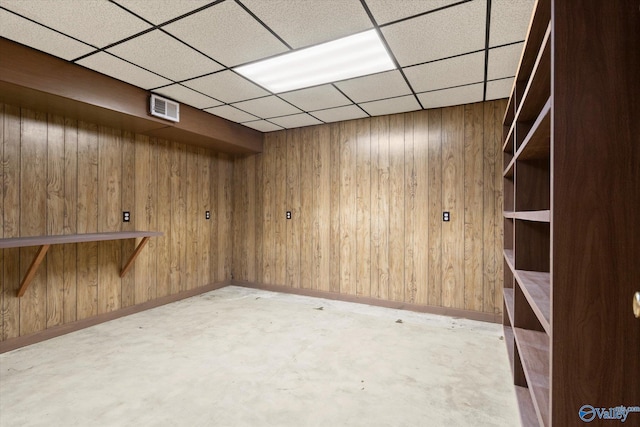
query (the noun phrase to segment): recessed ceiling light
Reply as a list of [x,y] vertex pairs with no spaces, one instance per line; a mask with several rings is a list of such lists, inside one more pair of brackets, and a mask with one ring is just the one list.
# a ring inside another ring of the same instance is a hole
[[395,69],[396,67],[375,30],[371,30],[314,46],[298,50],[257,62],[235,68],[236,72],[274,93],[279,93],[347,79]]

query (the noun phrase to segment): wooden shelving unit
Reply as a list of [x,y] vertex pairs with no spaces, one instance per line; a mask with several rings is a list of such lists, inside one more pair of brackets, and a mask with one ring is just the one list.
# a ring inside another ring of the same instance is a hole
[[[640,275],[640,203],[640,84],[636,76],[640,66],[640,16],[635,3],[622,0],[582,3],[580,7],[558,0],[537,0],[503,123],[504,243],[504,334],[523,426],[555,426],[582,425],[578,410],[584,405],[607,408],[640,401],[640,322],[632,316],[632,297]],[[640,425],[640,414],[635,415],[633,423]]]

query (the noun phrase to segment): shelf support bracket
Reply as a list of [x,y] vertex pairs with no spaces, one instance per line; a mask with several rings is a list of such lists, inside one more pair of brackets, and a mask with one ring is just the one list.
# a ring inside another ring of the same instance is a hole
[[122,269],[120,273],[121,278],[125,276],[125,275],[132,266],[135,260],[148,241],[150,237],[146,236],[148,237],[143,237],[142,239],[123,268]]
[[22,297],[26,291],[35,275],[37,269],[43,260],[50,246],[49,244],[44,244],[46,245],[41,245],[23,279],[18,290],[17,295],[18,297]]

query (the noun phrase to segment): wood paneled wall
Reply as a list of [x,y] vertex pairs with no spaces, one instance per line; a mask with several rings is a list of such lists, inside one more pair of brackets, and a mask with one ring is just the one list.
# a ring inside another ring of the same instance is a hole
[[[234,279],[266,284],[305,288],[425,305],[494,313],[502,312],[501,278],[502,274],[502,198],[501,121],[506,104],[501,100],[475,104],[349,121],[266,134],[263,153],[236,160],[234,174],[234,246],[233,269]],[[451,211],[451,222],[442,222],[442,211]],[[292,220],[286,220],[285,211],[292,211]]]
[[[207,150],[43,113],[0,104],[0,135],[2,162],[0,182],[2,186],[0,238],[50,234],[69,234],[127,230],[156,230],[164,232],[164,236],[151,239],[128,274],[121,280],[118,269],[135,248],[133,240],[52,246],[23,298],[16,298],[16,292],[37,248],[8,249],[0,250],[0,340],[31,334],[55,326],[83,319],[205,285],[231,279],[232,245],[231,227],[233,158]],[[122,211],[131,211],[131,223],[122,223]],[[211,220],[205,220],[205,210],[211,211]]]

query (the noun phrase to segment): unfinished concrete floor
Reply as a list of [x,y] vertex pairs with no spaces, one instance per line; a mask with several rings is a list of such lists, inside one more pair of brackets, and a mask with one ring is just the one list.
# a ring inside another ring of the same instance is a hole
[[510,380],[510,370],[500,325],[235,287],[228,287],[0,355],[0,426],[455,426],[519,426],[515,393]]

